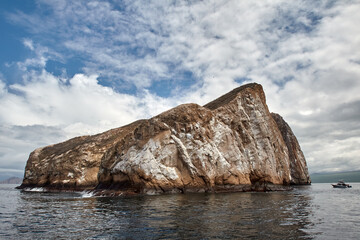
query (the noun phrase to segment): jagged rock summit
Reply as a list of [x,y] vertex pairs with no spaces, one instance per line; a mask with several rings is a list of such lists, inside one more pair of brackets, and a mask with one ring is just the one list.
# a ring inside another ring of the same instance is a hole
[[276,190],[294,184],[311,184],[305,159],[297,140],[287,123],[279,115],[270,113],[266,104],[265,96],[261,84],[251,83],[240,87],[203,106],[195,104],[186,104],[178,106],[148,120],[140,120],[125,126],[92,136],[84,136],[71,139],[65,142],[37,149],[31,153],[26,166],[23,182],[20,188],[35,187],[57,190],[92,190],[116,193],[144,193],[222,191],[253,191]]

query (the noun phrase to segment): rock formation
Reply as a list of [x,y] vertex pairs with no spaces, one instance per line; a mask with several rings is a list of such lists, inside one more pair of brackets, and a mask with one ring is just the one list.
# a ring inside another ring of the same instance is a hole
[[38,149],[31,153],[27,163],[23,182],[20,188],[31,187],[42,187],[59,190],[77,190],[90,189],[124,192],[147,193],[205,191],[254,191],[275,190],[293,184],[311,184],[305,159],[296,138],[288,125],[279,115],[269,113],[262,86],[254,83],[242,86],[203,106],[192,104],[181,105],[147,120],[140,120],[125,126],[96,135],[79,137],[57,144]]

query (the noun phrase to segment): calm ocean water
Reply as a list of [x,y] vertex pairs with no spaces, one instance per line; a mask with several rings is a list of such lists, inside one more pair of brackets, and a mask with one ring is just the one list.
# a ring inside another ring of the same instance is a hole
[[310,186],[300,187],[288,192],[250,193],[201,194],[119,197],[114,198],[104,197],[92,197],[87,194],[73,193],[54,193],[24,192],[14,189],[15,185],[0,185],[0,239],[360,239],[360,183],[352,183],[353,189],[333,189],[330,184],[314,184]]

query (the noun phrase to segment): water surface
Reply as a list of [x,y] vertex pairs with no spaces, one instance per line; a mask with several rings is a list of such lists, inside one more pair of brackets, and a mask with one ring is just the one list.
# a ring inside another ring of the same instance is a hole
[[205,194],[183,194],[148,196],[116,197],[92,197],[86,194],[78,193],[58,193],[24,192],[14,189],[14,185],[0,185],[0,239],[136,239],[296,239],[359,239],[360,233],[360,215],[358,210],[360,202],[360,183],[352,183],[353,189],[333,189],[330,184],[314,184],[310,186],[298,187],[288,192],[247,193]]

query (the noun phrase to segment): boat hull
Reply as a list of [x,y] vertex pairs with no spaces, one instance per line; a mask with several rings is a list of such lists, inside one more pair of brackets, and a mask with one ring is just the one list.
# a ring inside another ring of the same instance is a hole
[[351,186],[346,186],[333,184],[331,185],[335,188],[351,188]]

